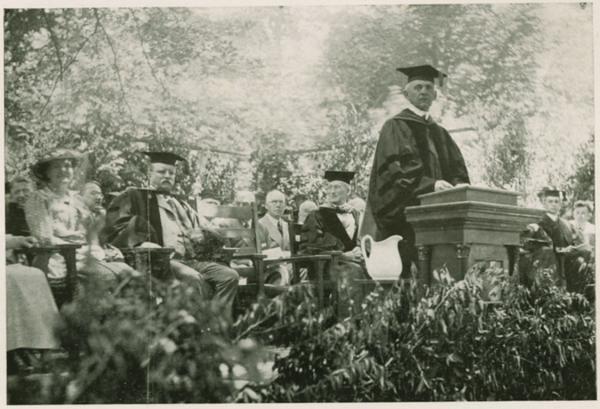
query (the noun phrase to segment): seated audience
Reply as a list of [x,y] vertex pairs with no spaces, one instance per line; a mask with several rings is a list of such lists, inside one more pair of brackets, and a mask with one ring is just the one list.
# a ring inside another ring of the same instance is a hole
[[591,223],[589,221],[593,213],[593,208],[591,202],[581,201],[576,201],[573,207],[573,220],[570,222],[575,234],[574,244],[578,246],[585,246],[591,251],[593,251],[595,246],[595,226]]
[[[38,269],[18,264],[7,264],[6,269],[6,325],[7,367],[9,373],[17,372],[22,365],[27,365],[31,356],[27,351],[34,350],[41,350],[58,349],[60,346],[54,332],[54,327],[59,321],[59,316],[57,308],[44,273]],[[6,235],[6,249],[7,255],[14,249],[31,247],[37,243],[33,237],[27,237]]]
[[342,255],[338,260],[337,264],[330,268],[331,279],[336,281],[339,285],[346,284],[353,291],[352,280],[368,278],[358,241],[359,217],[358,212],[350,207],[347,203],[351,188],[349,184],[354,176],[354,172],[334,171],[326,171],[325,178],[329,183],[327,190],[327,202],[316,210],[309,214],[302,228],[301,253],[316,254],[325,251],[341,251]]
[[246,190],[237,191],[234,200],[234,206],[250,205],[256,201],[255,195],[253,192]]
[[[283,213],[285,209],[286,199],[285,195],[281,192],[277,190],[273,190],[267,193],[266,198],[265,205],[267,212],[258,222],[257,230],[260,241],[260,247],[264,253],[273,258],[290,257],[290,243],[288,223],[283,218]],[[289,263],[283,264],[272,265],[267,273],[266,283],[279,285],[289,285],[292,267]]]
[[143,152],[151,159],[148,175],[150,189],[130,188],[113,200],[108,210],[106,227],[104,233],[107,240],[117,247],[154,246],[173,248],[174,253],[170,263],[171,270],[176,278],[192,283],[202,289],[207,283],[215,293],[215,298],[222,303],[227,317],[231,317],[232,304],[237,291],[239,277],[237,272],[228,267],[203,258],[205,255],[199,252],[198,247],[216,235],[210,222],[199,214],[187,203],[178,199],[171,194],[175,186],[176,161],[184,160],[179,155],[166,152]]
[[[122,273],[131,273],[131,268],[121,268],[105,262],[94,253],[87,244],[88,232],[86,228],[85,212],[80,196],[71,189],[75,174],[74,167],[79,163],[81,155],[77,152],[65,149],[57,149],[42,157],[32,168],[32,173],[40,182],[43,187],[32,192],[26,202],[25,209],[26,219],[32,234],[42,246],[65,244],[79,244],[83,246],[77,250],[77,269],[80,277],[85,279],[88,275],[107,280],[112,280]],[[66,266],[65,261],[61,255],[57,253],[37,256],[34,261],[34,265],[47,271],[48,279],[60,281],[66,277]]]
[[590,252],[582,248],[575,246],[573,229],[569,223],[560,216],[564,192],[556,189],[544,188],[538,195],[546,211],[546,213],[538,223],[528,225],[529,230],[539,235],[537,238],[544,239],[549,238],[552,242],[557,261],[557,268],[558,276],[556,280],[558,285],[564,287],[571,292],[583,292],[585,284],[581,272],[581,266],[590,256]]
[[300,204],[298,212],[298,224],[303,224],[310,213],[318,209],[318,208],[317,204],[313,201],[309,200],[306,200]]
[[97,260],[102,260],[121,274],[137,275],[141,274],[125,263],[123,255],[119,249],[108,243],[102,243],[100,239],[100,233],[105,226],[106,218],[106,211],[104,207],[104,197],[100,185],[96,182],[87,182],[81,190],[82,212],[82,219],[87,231],[87,244],[90,252]]
[[6,233],[17,236],[29,236],[30,231],[25,218],[25,212],[24,208],[27,197],[33,191],[31,180],[21,176],[13,179],[10,184],[10,200],[7,207],[5,217]]

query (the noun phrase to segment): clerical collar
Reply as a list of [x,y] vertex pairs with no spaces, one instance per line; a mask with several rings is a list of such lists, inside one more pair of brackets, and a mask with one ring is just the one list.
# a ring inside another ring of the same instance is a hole
[[552,221],[556,222],[558,219],[558,215],[550,214],[551,213],[546,213],[546,214]]
[[430,114],[426,111],[424,111],[418,108],[411,103],[409,101],[409,104],[407,108],[417,115],[426,119],[430,119]]

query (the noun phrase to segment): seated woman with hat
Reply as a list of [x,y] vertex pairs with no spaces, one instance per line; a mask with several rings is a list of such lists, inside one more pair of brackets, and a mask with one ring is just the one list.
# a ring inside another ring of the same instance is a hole
[[[135,271],[123,263],[108,263],[99,258],[89,251],[84,205],[81,198],[75,191],[71,190],[75,177],[75,167],[81,163],[81,155],[76,151],[65,149],[56,149],[45,155],[32,166],[32,173],[42,187],[31,193],[25,205],[25,215],[33,237],[43,246],[65,244],[81,244],[82,246],[77,252],[77,270],[84,278],[88,275],[110,280],[124,273],[135,275]],[[39,256],[33,263],[47,271],[49,282],[54,280],[61,281],[66,275],[66,262],[60,254],[48,254],[43,260]]]

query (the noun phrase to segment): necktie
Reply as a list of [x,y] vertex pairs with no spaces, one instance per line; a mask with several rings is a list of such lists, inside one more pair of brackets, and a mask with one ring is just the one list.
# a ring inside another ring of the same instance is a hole
[[283,235],[283,228],[281,220],[279,219],[277,222],[277,227],[280,234]]

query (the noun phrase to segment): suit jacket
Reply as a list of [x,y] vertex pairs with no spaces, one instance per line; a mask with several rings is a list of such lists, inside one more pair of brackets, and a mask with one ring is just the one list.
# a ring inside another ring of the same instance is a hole
[[271,218],[266,215],[259,219],[257,229],[261,248],[270,248],[279,247],[283,250],[288,251],[290,250],[290,243],[288,223],[282,219],[282,228],[283,234],[280,233],[276,225]]

